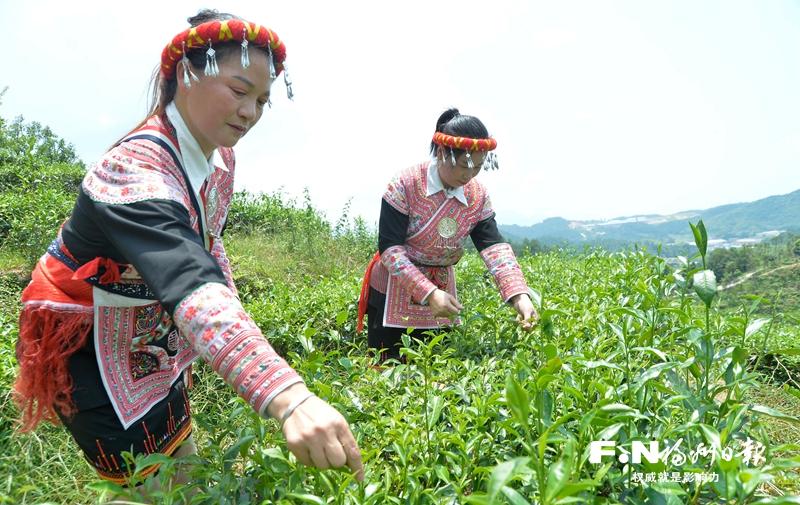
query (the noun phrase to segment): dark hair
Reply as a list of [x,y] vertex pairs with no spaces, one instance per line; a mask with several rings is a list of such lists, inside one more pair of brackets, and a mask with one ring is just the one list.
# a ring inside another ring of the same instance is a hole
[[[148,94],[150,95],[149,112],[130,132],[134,131],[145,123],[150,116],[164,114],[167,105],[175,98],[177,90],[177,80],[181,72],[180,68],[176,69],[175,75],[169,78],[164,78],[161,74],[161,67],[160,63],[155,69],[151,78]],[[232,14],[219,12],[212,9],[202,9],[195,15],[186,19],[191,28],[210,21],[222,21],[234,19],[243,19]],[[241,46],[239,42],[231,41],[213,45],[218,63],[233,53],[239,54]],[[202,47],[188,50],[186,56],[196,72],[201,72],[206,62],[206,49]],[[267,55],[266,48],[255,46],[250,49],[262,50]]]
[[[437,121],[435,131],[444,133],[450,135],[471,138],[488,138],[489,134],[485,126],[477,117],[460,114],[457,108],[450,108],[441,114]],[[430,147],[431,156],[435,154],[437,146],[432,140]],[[456,157],[461,155],[466,151],[453,148],[453,152]]]

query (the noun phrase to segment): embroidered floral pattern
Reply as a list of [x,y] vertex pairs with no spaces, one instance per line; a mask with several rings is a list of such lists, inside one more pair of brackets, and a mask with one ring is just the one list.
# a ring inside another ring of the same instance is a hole
[[272,398],[289,386],[302,381],[298,374],[276,353],[244,310],[234,293],[226,286],[216,283],[207,283],[197,289],[182,301],[176,309],[174,317],[181,334],[185,335],[199,353],[255,410],[263,415]]
[[136,306],[117,307],[105,300],[107,296],[97,287],[93,293],[96,313],[95,342],[100,372],[108,394],[122,425],[127,428],[147,413],[153,405],[162,400],[168,395],[171,385],[178,379],[185,368],[197,357],[197,353],[185,338],[178,338],[175,352],[169,353],[166,348],[166,342],[154,342],[151,330],[144,321],[160,321],[162,308],[157,302]]
[[133,352],[130,356],[129,365],[131,374],[134,380],[139,380],[159,369],[157,357],[145,352]]
[[[458,324],[459,319],[452,321],[447,318],[434,318],[429,306],[419,304],[409,288],[403,285],[401,277],[392,276],[387,284],[386,299],[384,311],[383,325],[389,327],[435,328],[452,324]],[[432,287],[431,291],[437,288],[445,291],[455,297],[457,293],[453,266],[439,267],[417,266],[416,270],[420,273],[426,286],[429,282]]]
[[489,271],[493,276],[500,292],[502,299],[506,302],[515,295],[529,292],[525,279],[510,245],[506,243],[500,243],[489,247],[481,251],[481,256]]
[[[442,191],[427,197],[427,173],[429,161],[403,171],[392,180],[383,198],[394,207],[409,216],[408,238],[406,242],[406,253],[411,261],[416,264],[438,265],[442,266],[456,264],[463,255],[465,243],[471,231],[478,222],[494,214],[484,186],[474,179],[464,186],[464,193],[468,203],[466,206],[454,198],[448,200]],[[442,219],[455,224],[455,231],[450,230],[447,237],[442,236],[437,228]]]
[[436,285],[423,274],[409,259],[404,246],[394,246],[385,250],[381,257],[381,262],[395,279],[398,284],[410,291],[412,300],[418,303],[424,299],[428,294],[436,289]]
[[484,191],[484,202],[479,215],[478,221],[482,221],[493,217],[495,213],[488,193]]
[[90,168],[83,181],[83,189],[93,200],[109,204],[125,204],[154,199],[172,200],[190,209],[191,205],[180,171],[170,156],[164,157],[165,153],[151,142],[147,140],[140,139],[122,143],[109,151],[96,163]]
[[390,205],[403,214],[409,214],[409,210],[406,195],[406,188],[404,179],[406,176],[405,172],[401,172],[391,180],[383,197]]
[[214,258],[221,269],[226,280],[228,287],[233,291],[234,295],[238,297],[238,291],[234,283],[231,265],[224,247],[224,245],[221,239],[217,239],[213,241],[211,253]]

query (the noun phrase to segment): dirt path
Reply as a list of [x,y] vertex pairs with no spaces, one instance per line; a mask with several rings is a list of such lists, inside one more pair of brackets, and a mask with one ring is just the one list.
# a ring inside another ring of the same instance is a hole
[[752,277],[757,275],[760,276],[765,276],[781,270],[796,268],[800,267],[800,262],[784,265],[768,270],[759,270],[747,273],[730,283],[726,285],[722,286],[721,290],[729,289],[738,285],[746,281]]

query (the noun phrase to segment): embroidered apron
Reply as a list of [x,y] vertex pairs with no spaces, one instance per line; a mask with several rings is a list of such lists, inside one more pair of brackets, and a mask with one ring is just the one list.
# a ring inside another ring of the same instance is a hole
[[[471,210],[453,198],[445,200],[417,232],[407,238],[405,245],[408,257],[426,277],[438,287],[456,298],[457,294],[454,266],[464,254],[463,245],[474,224],[468,216]],[[413,301],[410,290],[404,287],[393,275],[388,275],[383,325],[389,327],[430,329],[460,323],[460,319],[456,317],[453,321],[447,318],[434,318],[428,305],[423,306]]]

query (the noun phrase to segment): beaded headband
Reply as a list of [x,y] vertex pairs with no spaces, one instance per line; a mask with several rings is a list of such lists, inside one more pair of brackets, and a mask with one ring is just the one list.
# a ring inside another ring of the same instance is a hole
[[476,139],[465,137],[452,136],[441,132],[435,132],[432,141],[438,145],[470,151],[490,151],[495,149],[497,145],[496,140],[492,138],[480,139]]
[[293,99],[292,84],[285,64],[286,48],[275,32],[263,26],[238,19],[212,20],[187,29],[175,36],[162,52],[161,63],[161,74],[166,78],[171,78],[176,74],[179,62],[182,66],[184,85],[191,86],[191,80],[198,81],[197,76],[193,73],[186,54],[188,50],[207,47],[204,75],[215,76],[220,74],[216,59],[216,52],[213,48],[213,44],[234,41],[241,43],[241,66],[246,69],[250,65],[249,44],[266,48],[268,59],[270,78],[275,80],[282,71],[289,99]]
[[[468,168],[474,169],[474,164],[472,159],[471,152],[482,151],[491,151],[495,149],[497,145],[496,140],[492,138],[478,139],[454,136],[436,131],[433,136],[433,142],[438,145],[449,148],[450,152],[451,163],[455,166],[456,160],[454,153],[454,149],[460,149],[466,151],[465,154]],[[495,153],[489,152],[483,162],[483,167],[486,171],[490,169],[495,170],[499,167]]]

